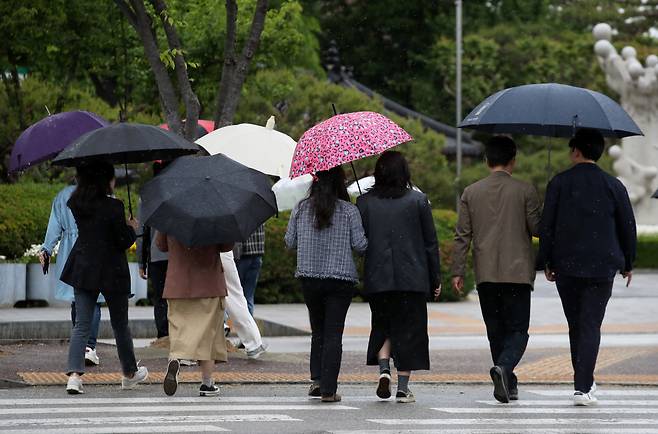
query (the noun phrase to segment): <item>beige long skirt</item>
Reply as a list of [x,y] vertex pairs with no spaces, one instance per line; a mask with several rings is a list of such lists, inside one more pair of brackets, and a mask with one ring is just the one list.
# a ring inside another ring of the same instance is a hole
[[212,298],[182,299],[168,299],[168,315],[170,346],[170,359],[213,360],[223,362],[227,362],[227,349],[223,326],[225,305],[224,297],[216,297]]

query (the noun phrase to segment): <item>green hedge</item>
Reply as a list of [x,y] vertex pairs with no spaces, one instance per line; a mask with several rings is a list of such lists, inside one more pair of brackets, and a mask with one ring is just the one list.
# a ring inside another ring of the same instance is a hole
[[638,237],[637,252],[636,260],[634,266],[639,269],[658,269],[658,233],[653,235],[642,235]]
[[[285,248],[284,238],[290,213],[281,213],[278,218],[272,218],[266,224],[266,251],[255,297],[257,303],[285,303],[302,302],[303,298],[299,282],[294,277],[296,265],[296,253]],[[454,226],[456,222],[456,215],[453,211],[445,210],[434,210],[433,215],[440,242],[443,280],[443,291],[440,299],[444,301],[459,301],[460,297],[452,292],[450,281],[450,257],[452,250]],[[473,288],[474,280],[472,272],[468,272],[465,286],[469,289]],[[360,259],[358,267],[362,267]]]

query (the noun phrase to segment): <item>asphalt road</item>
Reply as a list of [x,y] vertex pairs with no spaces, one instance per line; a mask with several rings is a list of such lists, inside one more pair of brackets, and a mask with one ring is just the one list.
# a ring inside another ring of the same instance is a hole
[[224,386],[220,398],[199,398],[196,385],[182,385],[175,397],[166,397],[159,385],[145,386],[133,391],[122,391],[116,386],[87,386],[85,395],[74,397],[66,395],[62,386],[0,390],[0,432],[17,433],[58,433],[201,432],[280,433],[437,433],[658,433],[658,388],[600,388],[600,406],[585,408],[571,406],[569,389],[565,387],[545,387],[534,386],[521,389],[520,402],[504,406],[493,401],[490,386],[466,385],[424,385],[411,383],[418,401],[414,404],[401,404],[376,399],[373,385],[344,385],[339,388],[345,398],[341,403],[328,404],[306,398],[307,385],[246,385]]

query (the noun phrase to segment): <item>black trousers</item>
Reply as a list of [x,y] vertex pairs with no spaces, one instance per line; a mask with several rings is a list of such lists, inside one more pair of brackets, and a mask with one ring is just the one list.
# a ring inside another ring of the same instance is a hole
[[354,285],[350,282],[332,279],[323,279],[303,278],[301,280],[305,303],[308,309],[312,333],[310,361],[310,371],[312,381],[320,383],[321,393],[327,395],[334,394],[337,389],[337,381],[340,369],[342,357],[342,339],[346,315],[354,292]]
[[520,361],[525,351],[529,337],[528,332],[530,317],[530,296],[532,287],[526,284],[504,283],[491,283],[485,282],[477,286],[478,294],[482,313],[486,326],[492,359],[494,365],[501,366],[508,372],[508,383],[511,389],[515,389],[517,385],[517,378],[513,371]]
[[158,261],[156,262],[150,262],[148,268],[148,276],[150,280],[153,291],[151,299],[154,309],[154,316],[158,338],[164,337],[169,335],[168,328],[168,317],[167,319],[168,308],[167,301],[163,297],[163,293],[168,265],[168,261]]
[[571,356],[574,373],[574,390],[585,393],[589,392],[594,381],[594,371],[599,349],[601,334],[600,330],[608,302],[612,292],[613,281],[608,279],[599,279],[581,278],[558,275],[556,283],[557,287],[569,328],[569,332]]

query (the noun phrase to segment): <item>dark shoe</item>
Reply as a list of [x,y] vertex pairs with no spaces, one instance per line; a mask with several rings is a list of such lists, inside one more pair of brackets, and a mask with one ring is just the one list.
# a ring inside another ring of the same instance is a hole
[[178,384],[178,376],[180,368],[180,364],[177,359],[173,359],[169,361],[169,362],[164,380],[164,390],[165,394],[169,396],[173,396],[176,392]]
[[218,386],[214,384],[210,386],[207,386],[203,384],[200,386],[200,390],[199,392],[200,396],[208,397],[217,396],[220,394],[220,390]]
[[514,401],[518,400],[518,388],[514,388],[509,390],[509,399],[510,401]]
[[387,399],[391,397],[391,390],[390,386],[391,380],[391,375],[385,372],[380,374],[378,385],[376,392],[376,395],[381,399]]
[[404,391],[402,391],[398,390],[396,394],[396,402],[401,403],[412,403],[416,402],[415,396],[413,394],[410,390]]
[[490,371],[490,375],[494,384],[494,394],[495,399],[502,403],[509,403],[509,392],[507,382],[507,377],[503,367],[497,366],[493,366]]
[[321,401],[324,402],[340,402],[342,398],[340,394],[335,393],[333,394],[328,394],[330,395],[323,394],[321,398]]
[[320,384],[318,383],[313,383],[310,387],[308,392],[308,396],[313,397],[321,397]]

